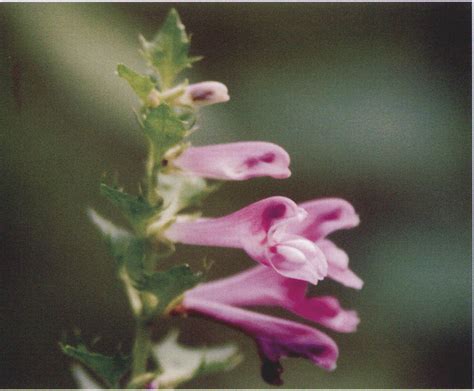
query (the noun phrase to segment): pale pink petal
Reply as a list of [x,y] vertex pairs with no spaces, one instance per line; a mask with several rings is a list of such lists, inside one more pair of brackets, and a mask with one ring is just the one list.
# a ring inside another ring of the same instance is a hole
[[286,278],[263,266],[257,266],[248,270],[230,277],[202,284],[187,292],[186,296],[198,299],[216,301],[226,304],[238,306],[280,306],[306,319],[319,323],[324,326],[340,332],[355,332],[359,319],[356,312],[342,309],[337,299],[330,297],[318,297],[312,298],[306,297],[307,282]]
[[226,102],[230,99],[228,93],[227,87],[223,83],[212,81],[207,81],[189,85],[186,89],[183,95],[179,96],[177,103],[183,105],[204,106],[219,103]]
[[221,144],[199,147],[191,147],[187,149],[177,158],[173,162],[174,165],[192,174],[206,178],[228,180],[243,180],[256,177],[267,176],[275,178],[286,178],[290,176],[289,164],[290,160],[288,153],[282,148],[275,144],[264,142],[236,142],[238,143]]
[[337,299],[333,297],[327,297],[321,297],[307,298],[295,303],[291,306],[288,306],[288,309],[300,316],[306,319],[311,320],[336,331],[341,332],[355,332],[360,321],[356,311],[342,309]]
[[291,232],[301,235],[311,240],[316,241],[325,237],[336,230],[352,228],[359,224],[359,218],[351,204],[344,200],[335,198],[330,198],[311,201],[299,204],[308,214],[308,218],[301,224],[293,224],[291,228]]
[[298,296],[304,296],[307,284],[301,281],[288,279],[280,275],[271,269],[265,266],[258,265],[242,272],[236,274],[232,276],[201,284],[190,290],[186,293],[187,297],[191,297],[204,300],[218,301],[221,303],[239,306],[266,305],[270,305],[279,304],[283,298],[288,297],[289,291],[287,282],[294,281],[299,288]]
[[328,263],[328,277],[348,287],[357,289],[361,289],[363,285],[363,281],[353,272],[349,269],[348,262],[348,257],[346,253],[335,245],[334,243],[326,239],[317,241],[317,245],[325,255]]
[[216,302],[196,299],[185,295],[183,306],[189,312],[201,314],[241,330],[255,339],[263,362],[262,373],[263,379],[272,384],[281,384],[280,374],[282,370],[279,360],[284,357],[301,357],[306,358],[327,371],[335,369],[338,355],[338,349],[336,343],[324,333],[310,327],[294,322],[256,313]]
[[279,235],[276,232],[269,240],[270,245],[265,253],[266,259],[271,267],[281,275],[290,278],[307,281],[316,284],[320,280],[324,279],[328,272],[328,265],[324,254],[315,244],[308,240],[294,235],[285,234]]

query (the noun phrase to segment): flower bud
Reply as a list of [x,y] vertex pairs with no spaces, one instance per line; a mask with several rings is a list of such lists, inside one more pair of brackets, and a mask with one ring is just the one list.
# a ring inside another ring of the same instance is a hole
[[230,99],[228,93],[227,87],[223,83],[212,81],[203,82],[189,85],[186,89],[183,95],[179,97],[178,102],[179,104],[191,106],[204,106],[228,101]]

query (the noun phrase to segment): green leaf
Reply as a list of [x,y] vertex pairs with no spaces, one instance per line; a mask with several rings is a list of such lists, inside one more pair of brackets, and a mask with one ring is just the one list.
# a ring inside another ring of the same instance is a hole
[[155,304],[148,315],[151,316],[168,312],[181,297],[185,291],[192,288],[202,280],[202,273],[192,273],[189,265],[183,264],[171,268],[166,271],[149,274],[145,276],[142,282],[136,284],[135,288],[142,292],[150,292],[156,299]]
[[127,81],[131,87],[139,97],[142,101],[146,102],[148,96],[153,89],[154,89],[155,85],[149,76],[141,75],[135,72],[123,64],[119,64],[117,67],[117,72],[119,76]]
[[170,88],[177,75],[183,70],[190,67],[192,63],[201,59],[201,57],[189,57],[188,55],[190,44],[190,38],[186,33],[185,29],[176,10],[171,9],[163,25],[157,34],[151,42],[146,41],[143,37],[140,37],[143,50],[143,55],[156,70],[160,77],[160,83],[162,90]]
[[130,358],[117,353],[115,356],[106,356],[99,353],[90,352],[84,344],[79,344],[75,347],[70,345],[60,344],[62,351],[67,355],[77,360],[97,374],[110,388],[118,388],[120,380],[129,369],[131,364]]
[[195,348],[185,347],[177,342],[178,336],[178,331],[172,331],[164,340],[153,348],[153,353],[155,358],[159,364],[161,372],[156,379],[160,387],[164,388],[171,387],[175,387],[180,384],[202,375],[231,370],[243,359],[235,345],[226,345],[208,348],[207,347]]
[[161,104],[160,106],[150,109],[144,121],[144,131],[151,141],[154,149],[155,160],[160,163],[164,155],[169,149],[182,141],[186,133],[186,129],[184,123],[173,112],[167,104]]
[[110,200],[115,206],[119,208],[124,215],[134,227],[143,228],[149,219],[158,213],[161,207],[157,206],[152,206],[141,196],[135,196],[128,194],[121,190],[115,187],[112,187],[104,183],[100,185],[100,193]]
[[89,216],[93,222],[101,232],[109,248],[112,255],[116,260],[119,268],[125,268],[133,283],[142,281],[144,273],[144,265],[146,249],[146,245],[145,240],[134,236],[125,230],[116,226],[112,223],[99,215],[94,210],[89,210]]

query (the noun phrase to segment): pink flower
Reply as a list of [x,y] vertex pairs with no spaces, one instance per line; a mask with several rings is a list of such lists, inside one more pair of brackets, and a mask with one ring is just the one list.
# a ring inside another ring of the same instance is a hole
[[185,293],[180,311],[203,315],[241,330],[256,340],[262,361],[262,378],[272,384],[282,384],[280,377],[282,370],[279,360],[283,357],[304,357],[326,370],[335,370],[338,351],[336,343],[325,334],[309,326],[239,308],[250,306],[280,306],[307,319],[338,331],[347,332],[354,331],[359,321],[356,312],[343,310],[336,299],[331,297],[307,298],[305,294],[307,283],[282,277],[267,267],[258,266],[235,276],[200,285]]
[[265,142],[239,142],[235,143],[222,144],[199,147],[191,147],[187,149],[177,158],[173,162],[174,165],[192,174],[199,176],[213,179],[234,180],[243,180],[255,177],[268,176],[275,178],[286,178],[290,176],[289,164],[290,160],[289,156],[285,150],[277,145]]
[[339,332],[354,332],[360,320],[355,311],[348,311],[341,308],[337,299],[329,296],[315,297],[310,298],[306,297],[307,283],[303,281],[283,277],[266,266],[257,266],[234,276],[200,285],[187,293],[187,295],[207,300],[217,300],[223,304],[245,307],[252,306],[278,306],[286,309],[308,320],[312,321]]
[[163,233],[171,241],[194,245],[216,246],[225,247],[242,248],[256,261],[272,268],[280,274],[286,277],[303,280],[315,284],[327,275],[328,267],[325,255],[313,242],[300,235],[288,231],[288,227],[295,227],[307,217],[307,212],[289,199],[284,197],[271,197],[252,204],[238,211],[224,217],[207,219],[203,218],[192,220],[184,216],[178,217],[177,221]]
[[242,248],[256,261],[272,268],[283,276],[310,282],[314,284],[328,276],[346,286],[359,289],[363,286],[363,281],[348,268],[348,255],[325,237],[336,230],[352,228],[358,225],[359,219],[352,206],[346,201],[337,198],[316,200],[297,205],[286,197],[271,197],[250,205],[229,215],[218,218],[204,218],[192,220],[182,216],[164,233],[169,240],[186,244]]
[[178,104],[192,106],[204,106],[219,103],[226,102],[230,99],[228,93],[227,87],[223,83],[212,81],[205,81],[187,86],[184,93],[178,99]]

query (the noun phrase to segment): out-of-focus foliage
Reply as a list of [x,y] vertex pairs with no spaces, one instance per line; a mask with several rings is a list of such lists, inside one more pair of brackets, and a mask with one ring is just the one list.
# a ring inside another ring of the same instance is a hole
[[[190,82],[209,79],[221,81],[229,87],[231,102],[202,110],[199,130],[192,135],[195,145],[253,139],[271,141],[284,146],[292,157],[292,178],[285,180],[256,179],[242,183],[230,183],[210,198],[206,213],[217,217],[271,194],[282,194],[299,202],[316,197],[341,196],[355,205],[362,221],[358,229],[338,234],[337,241],[351,255],[351,266],[367,283],[360,293],[349,292],[342,298],[343,306],[356,308],[362,320],[357,334],[337,337],[341,352],[337,370],[326,374],[303,361],[289,360],[286,364],[286,387],[363,388],[470,387],[471,377],[471,90],[471,5],[466,3],[214,4],[176,4],[188,31],[193,32],[193,51],[205,56],[189,73]],[[142,59],[136,49],[138,35],[153,36],[172,4],[0,4],[1,70],[0,113],[2,120],[2,249],[2,345],[1,386],[20,388],[73,387],[73,381],[56,342],[64,331],[78,325],[87,341],[100,334],[99,351],[114,352],[119,339],[129,348],[134,328],[125,295],[115,277],[115,266],[88,219],[86,210],[92,205],[126,227],[126,223],[100,196],[98,188],[103,172],[120,172],[120,182],[127,189],[136,189],[144,167],[145,146],[132,109],[138,102],[127,84],[115,75],[116,64],[122,62],[143,75]],[[183,344],[198,345],[234,340],[244,347],[246,360],[230,374],[195,379],[186,386],[215,388],[266,387],[259,377],[257,353],[244,336],[204,320],[188,320],[182,330]],[[214,262],[209,279],[244,269],[253,263],[239,251],[179,248],[174,260],[191,262],[193,270],[207,254]],[[332,283],[324,281],[314,289],[321,294],[332,293]],[[163,336],[165,327],[156,330],[156,337]]]
[[188,348],[178,343],[178,332],[172,331],[158,344],[154,347],[153,351],[161,369],[161,372],[154,382],[161,388],[175,387],[182,383],[199,376],[227,371],[233,369],[242,359],[236,346],[229,344],[215,347]]
[[67,355],[77,360],[95,372],[106,384],[109,388],[117,388],[119,384],[119,381],[129,369],[131,365],[131,361],[129,357],[123,356],[120,354],[116,354],[113,356],[107,356],[89,351],[85,345],[81,344],[75,347],[70,345],[61,345],[62,351]]

